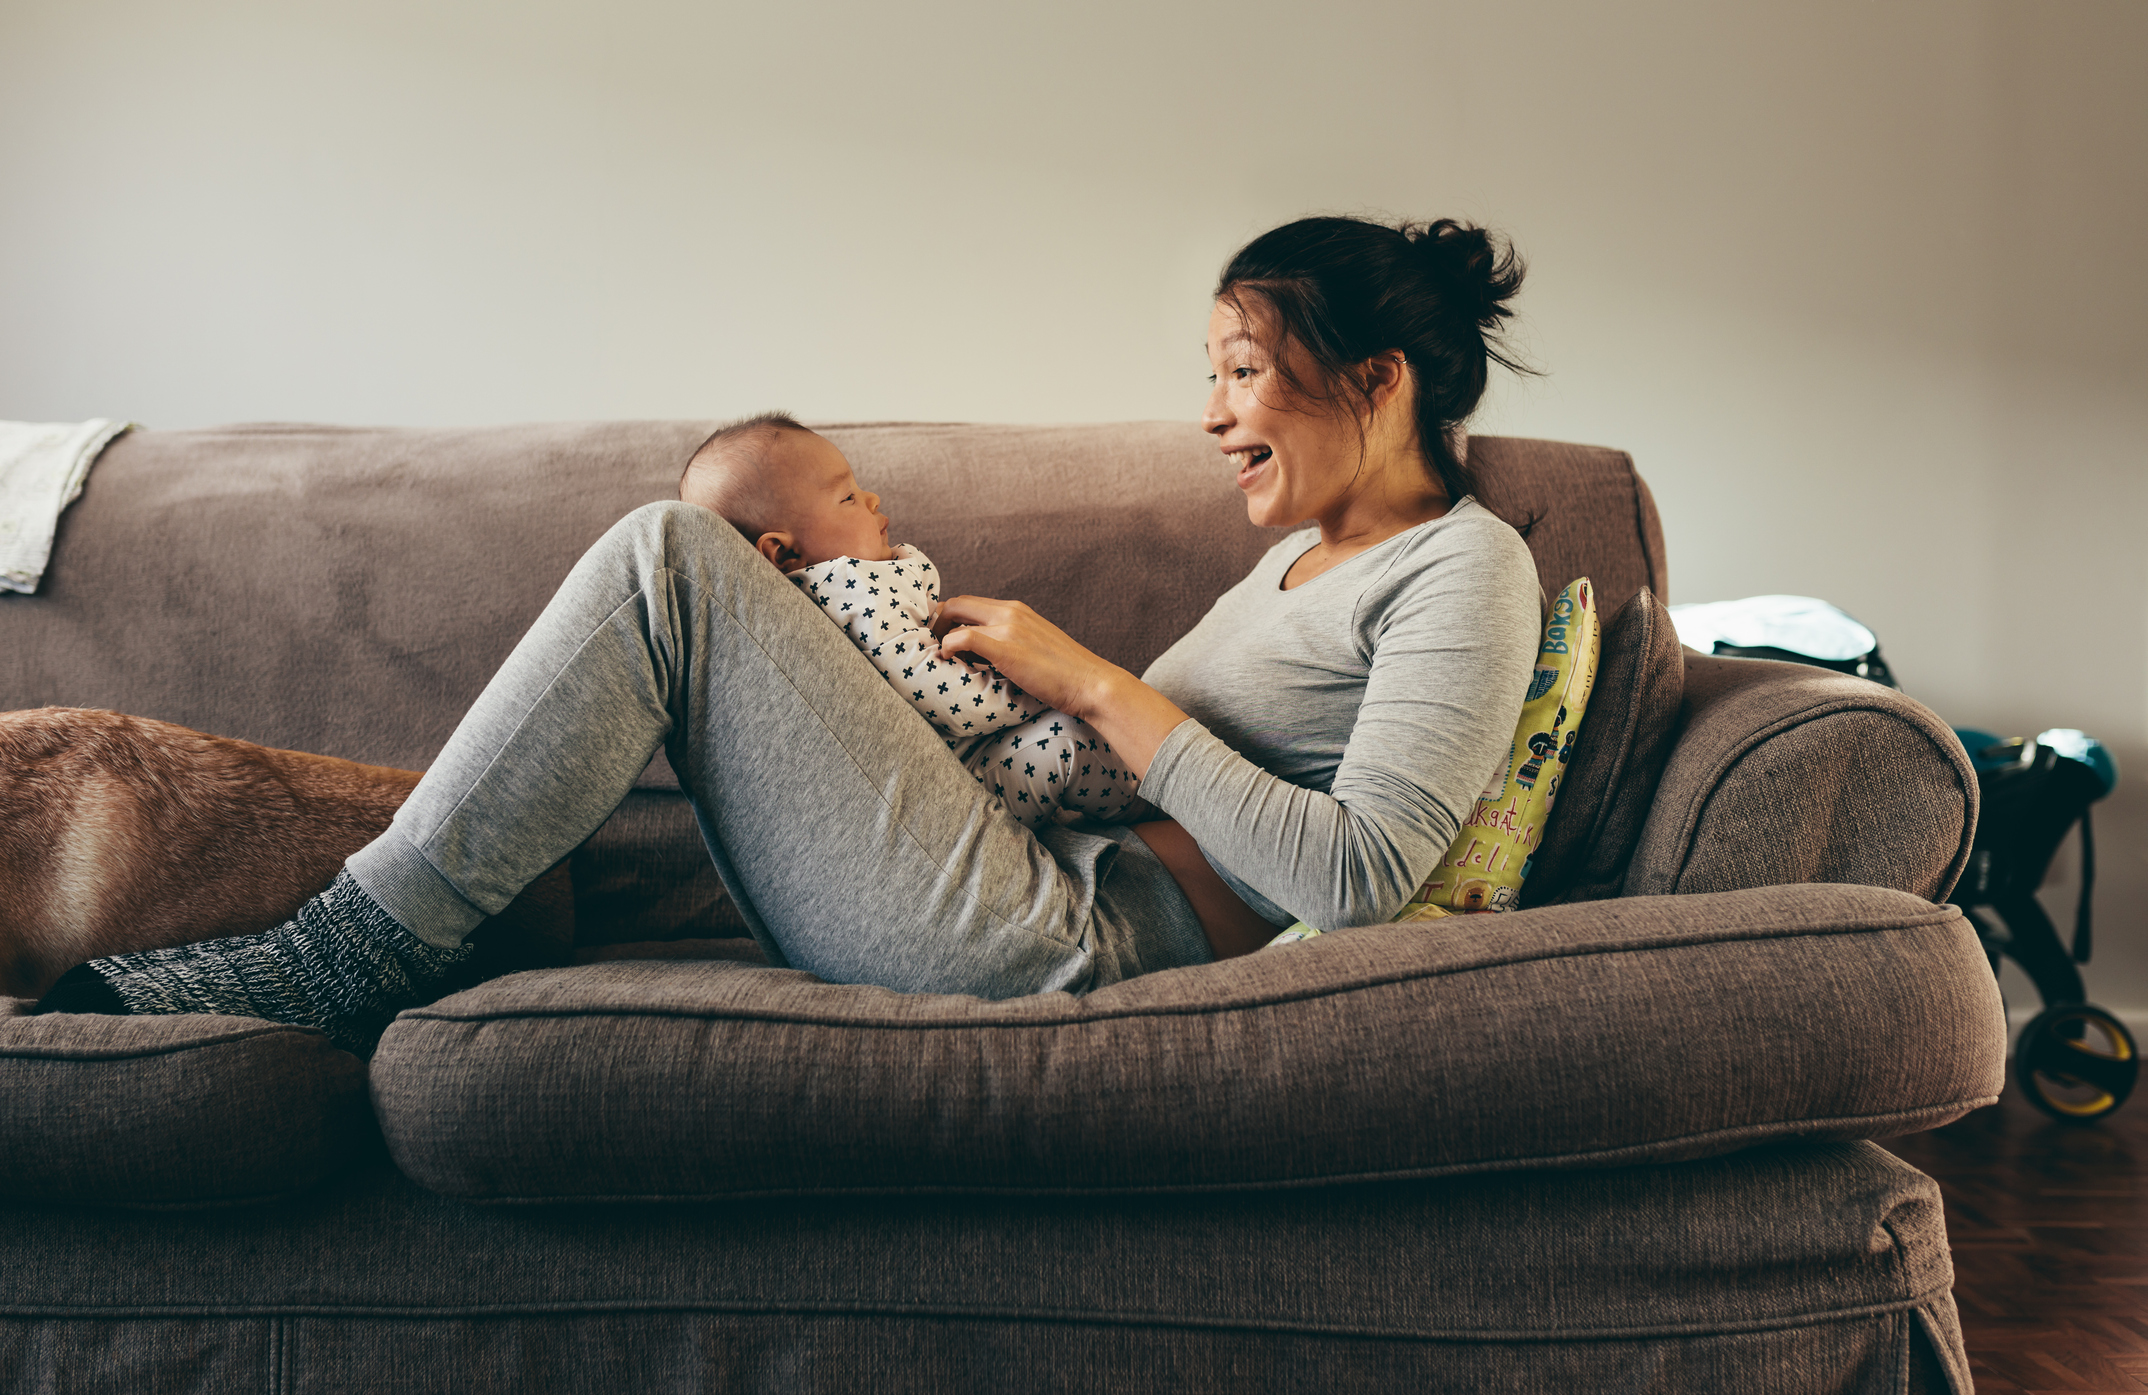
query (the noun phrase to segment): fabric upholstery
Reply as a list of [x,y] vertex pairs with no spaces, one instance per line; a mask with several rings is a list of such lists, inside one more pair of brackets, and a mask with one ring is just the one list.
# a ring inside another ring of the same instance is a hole
[[372,1095],[394,1158],[409,1176],[448,1195],[493,1199],[691,1198],[745,1193],[963,1189],[1061,1191],[1237,1187],[1692,1157],[1782,1137],[1873,1137],[1930,1127],[1996,1098],[2004,1075],[2004,1023],[1990,970],[1959,911],[1864,887],[1781,887],[1723,895],[1627,900],[1347,931],[1237,960],[1139,977],[1077,999],[1055,994],[1005,1001],[898,994],[733,963],[612,962],[511,976],[402,1015],[372,1061]]
[[244,1369],[228,1353],[251,1353],[252,1390],[269,1389],[798,1389],[1003,1390],[1048,1370],[1073,1389],[1895,1390],[1928,1318],[1951,1334],[1950,1271],[1936,1186],[1870,1143],[1774,1146],[1682,1165],[1177,1197],[886,1196],[644,1206],[477,1207],[426,1194],[385,1168],[362,1171],[329,1193],[272,1207],[150,1216],[0,1204],[0,1385],[37,1387],[16,1373],[55,1349],[83,1389],[223,1389],[197,1373]]
[[1681,1334],[1607,1341],[1411,1341],[1311,1334],[1027,1321],[817,1313],[802,1317],[689,1313],[580,1315],[546,1320],[439,1322],[291,1319],[279,1326],[281,1359],[330,1383],[306,1389],[466,1391],[468,1371],[505,1372],[501,1389],[840,1392],[1004,1395],[1010,1391],[1170,1391],[1177,1395],[1244,1395],[1257,1391],[1615,1391],[1664,1395],[1763,1388],[1775,1395],[1936,1395],[1951,1388],[1922,1330],[1950,1301],[1942,1297],[1922,1307],[1796,1327],[1692,1337]]
[[748,936],[747,925],[729,898],[701,839],[691,804],[682,792],[642,788],[631,793],[621,807],[571,859],[575,943],[588,946],[652,940]]
[[1966,754],[1946,724],[1921,703],[1880,685],[1803,665],[1708,656],[1685,650],[1684,719],[1622,887],[1627,896],[1701,892],[1796,882],[1833,882],[1897,888],[1937,902],[1947,896],[1967,862],[1977,807],[1977,784]]
[[669,1312],[566,1313],[512,1318],[290,1317],[92,1320],[0,1319],[0,1383],[21,1390],[65,1389],[72,1395],[137,1395],[144,1391],[215,1395],[297,1390],[316,1395],[563,1391],[844,1393],[866,1390],[893,1395],[1002,1395],[1017,1390],[1164,1391],[1180,1395],[1242,1395],[1262,1391],[1614,1390],[1642,1395],[1763,1388],[1775,1395],[1970,1395],[1967,1381],[1951,1386],[1922,1329],[1949,1301],[1942,1297],[1923,1307],[1835,1321],[1695,1338],[1670,1334],[1608,1342],[1437,1342],[1195,1327],[1094,1325],[994,1317],[922,1320],[906,1314]]
[[1595,685],[1573,754],[1522,893],[1525,905],[1536,906],[1602,899],[1616,894],[1654,796],[1675,733],[1683,696],[1683,658],[1668,612],[1645,586],[1623,605],[1604,626]]
[[0,1198],[139,1206],[225,1205],[299,1193],[314,1188],[346,1167],[358,1151],[378,1148],[362,1064],[314,1031],[245,1019],[205,1015],[145,1018],[21,1014],[27,1004],[8,998],[0,1018]]
[[1538,565],[1540,581],[1547,599],[1579,575],[1591,576],[1602,614],[1613,615],[1644,586],[1667,604],[1669,593],[1662,527],[1652,495],[1625,451],[1521,438],[1474,436],[1469,441],[1468,462],[1478,475],[1480,501],[1523,531]]
[[1172,1391],[1176,1395],[1246,1395],[1262,1391],[1615,1390],[1640,1394],[1744,1389],[1762,1371],[1773,1395],[1920,1395],[1948,1389],[1916,1331],[1922,1311],[1699,1339],[1668,1337],[1607,1343],[1429,1343],[1298,1334],[1022,1321],[817,1313],[794,1316],[694,1311],[435,1319],[318,1317],[78,1320],[0,1319],[0,1384],[24,1391],[65,1390],[71,1395],[256,1395],[263,1391],[343,1395],[561,1391],[845,1393],[867,1390],[893,1395],[1004,1395],[1011,1391]]

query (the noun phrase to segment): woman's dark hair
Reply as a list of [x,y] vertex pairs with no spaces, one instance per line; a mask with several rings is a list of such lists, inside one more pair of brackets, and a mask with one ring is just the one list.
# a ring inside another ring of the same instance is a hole
[[[1505,303],[1519,290],[1526,267],[1515,252],[1483,229],[1449,219],[1393,226],[1351,217],[1313,217],[1286,224],[1251,241],[1231,259],[1219,279],[1215,297],[1237,308],[1250,333],[1257,322],[1245,313],[1248,294],[1273,313],[1276,342],[1266,346],[1285,385],[1306,401],[1328,404],[1351,392],[1370,404],[1370,389],[1355,368],[1376,355],[1399,348],[1416,379],[1416,430],[1429,467],[1452,503],[1475,491],[1473,476],[1449,436],[1474,411],[1486,387],[1490,362],[1517,372],[1530,372],[1499,339],[1499,328],[1511,314]],[[1318,379],[1308,384],[1293,372],[1287,348],[1293,341],[1304,349]]]

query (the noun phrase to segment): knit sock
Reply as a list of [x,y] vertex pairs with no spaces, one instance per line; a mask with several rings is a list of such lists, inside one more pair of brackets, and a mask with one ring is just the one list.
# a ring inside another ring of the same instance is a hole
[[435,998],[472,952],[467,945],[444,950],[419,939],[378,906],[346,871],[284,924],[264,933],[102,958],[70,969],[32,1011],[144,1015],[215,1012],[320,1028],[341,1048],[368,1055],[397,1011]]

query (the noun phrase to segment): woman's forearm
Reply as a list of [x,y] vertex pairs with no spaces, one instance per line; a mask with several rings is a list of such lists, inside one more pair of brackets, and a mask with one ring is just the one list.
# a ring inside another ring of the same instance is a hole
[[1172,738],[1145,773],[1141,793],[1161,813],[1179,822],[1209,855],[1277,909],[1324,930],[1381,922],[1395,914],[1453,838],[1453,816],[1378,770],[1356,779],[1347,768],[1338,779],[1348,798],[1289,783],[1254,765],[1197,725]]
[[1083,706],[1088,710],[1071,712],[1094,728],[1137,777],[1145,775],[1159,748],[1174,728],[1191,718],[1159,691],[1145,684],[1125,670],[1111,665],[1108,673],[1100,674]]

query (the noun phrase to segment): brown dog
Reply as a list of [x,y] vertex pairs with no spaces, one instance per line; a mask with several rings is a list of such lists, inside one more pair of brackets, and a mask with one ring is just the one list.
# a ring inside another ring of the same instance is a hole
[[[37,998],[74,964],[108,955],[254,933],[284,922],[334,878],[347,857],[383,831],[420,774],[212,736],[173,724],[93,709],[45,708],[0,713],[0,995]],[[473,977],[567,961],[572,941],[572,889],[562,862],[474,934]]]

